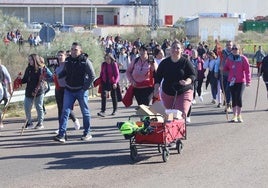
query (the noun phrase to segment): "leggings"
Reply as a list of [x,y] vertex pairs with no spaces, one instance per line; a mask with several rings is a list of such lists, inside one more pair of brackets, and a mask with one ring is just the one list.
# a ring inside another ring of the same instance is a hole
[[242,96],[245,89],[245,83],[236,83],[232,86],[230,86],[230,88],[232,99],[232,105],[233,107],[237,106],[241,108],[242,106]]
[[145,105],[149,106],[151,99],[152,101],[153,96],[153,92],[154,88],[152,87],[149,87],[145,88],[134,88],[134,95],[137,101],[138,105],[144,104]]
[[202,79],[198,79],[197,84],[196,93],[197,91],[198,96],[201,96],[202,92],[202,91],[203,77]]

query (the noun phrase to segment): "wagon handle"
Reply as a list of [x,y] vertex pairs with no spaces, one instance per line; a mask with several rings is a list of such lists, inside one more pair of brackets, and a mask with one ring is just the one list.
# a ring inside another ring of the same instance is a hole
[[128,120],[132,119],[130,118],[141,117],[147,116],[150,117],[163,117],[164,119],[164,115],[160,114],[156,114],[154,115],[133,115],[129,116]]

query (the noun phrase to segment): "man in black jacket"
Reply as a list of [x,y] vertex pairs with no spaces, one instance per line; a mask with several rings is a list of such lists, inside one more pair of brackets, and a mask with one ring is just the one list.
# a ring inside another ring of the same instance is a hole
[[90,133],[90,113],[88,105],[88,89],[92,84],[95,78],[95,74],[94,69],[91,62],[86,55],[82,53],[82,48],[80,44],[74,41],[71,48],[71,56],[66,59],[65,66],[62,72],[57,75],[59,79],[60,78],[65,77],[66,81],[62,113],[60,121],[59,130],[59,134],[53,138],[55,139],[53,140],[65,143],[66,139],[65,136],[66,134],[67,124],[70,112],[71,111],[76,100],[78,100],[83,117],[83,123],[84,131],[81,140],[89,141],[93,137]]

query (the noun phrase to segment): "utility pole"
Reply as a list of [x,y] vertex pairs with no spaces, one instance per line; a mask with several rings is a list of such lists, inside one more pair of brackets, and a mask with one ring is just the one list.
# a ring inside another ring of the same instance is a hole
[[159,8],[158,4],[159,6],[158,0],[151,0],[151,3],[149,5],[149,19],[148,21],[151,29],[153,30],[157,30],[157,29],[159,26]]
[[92,5],[92,0],[90,0],[90,6],[91,4],[90,8],[91,6],[90,13],[90,27],[89,25],[91,31],[92,27],[92,17],[93,13],[92,10],[93,12]]

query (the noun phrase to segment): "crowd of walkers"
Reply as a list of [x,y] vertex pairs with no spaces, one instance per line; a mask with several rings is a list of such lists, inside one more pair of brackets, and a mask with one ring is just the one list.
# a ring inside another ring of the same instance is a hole
[[[132,42],[122,39],[120,35],[114,37],[108,36],[105,38],[99,37],[98,43],[103,47],[105,53],[104,60],[101,64],[101,69],[97,80],[92,64],[87,55],[83,53],[81,45],[76,42],[72,43],[71,48],[67,51],[59,50],[57,56],[59,64],[56,68],[53,74],[46,68],[43,58],[36,54],[31,54],[28,59],[29,63],[22,78],[18,77],[15,81],[21,84],[27,84],[26,89],[24,107],[27,120],[25,128],[33,128],[40,129],[44,128],[43,122],[44,118],[44,113],[42,108],[45,88],[43,81],[54,81],[56,87],[55,93],[58,109],[59,128],[53,140],[64,143],[67,137],[66,134],[69,117],[73,121],[76,129],[80,129],[80,123],[72,111],[76,99],[79,103],[83,118],[83,126],[84,130],[81,139],[87,141],[91,139],[90,124],[91,119],[88,104],[88,90],[91,85],[98,86],[101,94],[100,112],[97,115],[101,117],[105,117],[107,98],[111,96],[113,108],[111,115],[115,116],[118,109],[118,102],[131,91],[138,105],[144,104],[148,106],[158,99],[168,109],[177,109],[181,111],[183,116],[189,124],[191,121],[190,116],[196,102],[203,103],[203,88],[211,91],[211,103],[220,108],[227,113],[234,113],[231,122],[243,122],[242,114],[243,100],[243,95],[246,86],[250,86],[251,82],[251,75],[249,62],[247,57],[242,54],[242,50],[240,46],[232,41],[227,41],[224,47],[215,39],[215,45],[209,45],[205,42],[201,42],[197,45],[191,44],[187,38],[180,40],[173,40],[165,39],[161,45],[153,39],[146,43],[139,38]],[[259,64],[258,76],[262,76],[268,92],[268,58],[266,55]],[[33,126],[31,115],[31,109],[34,102],[38,113],[38,120],[36,126]]]
[[[198,101],[203,103],[203,93],[202,89],[205,88],[211,92],[211,102],[215,107],[220,108],[227,113],[233,112],[232,122],[244,122],[241,114],[242,110],[242,100],[245,87],[250,86],[251,80],[250,64],[248,58],[244,55],[240,45],[232,41],[226,41],[223,47],[217,39],[213,45],[204,42],[200,42],[196,45],[191,43],[187,38],[175,42],[166,38],[161,44],[153,39],[147,43],[138,38],[134,42],[123,40],[119,35],[115,36],[99,37],[99,43],[105,50],[105,52],[111,54],[114,58],[119,68],[119,85],[123,93],[130,87],[133,88],[134,95],[138,104],[150,105],[154,98],[160,98],[166,107],[171,108],[170,103],[165,105],[166,94],[170,96],[174,99],[174,96],[189,90],[193,91],[192,97],[180,96],[182,98],[177,101],[191,101],[191,105],[187,105],[180,108],[177,106],[184,114],[187,122],[191,122],[190,116],[192,107]],[[258,50],[254,56],[257,62],[258,72],[260,77],[264,72],[265,66],[260,66],[265,55],[260,45]],[[193,76],[188,69],[186,72],[186,67],[181,68],[169,67],[168,61],[182,65],[182,61],[188,62],[184,65],[191,63],[190,67],[194,70]],[[106,116],[101,109],[99,115],[103,117]],[[153,55],[153,61],[149,60]],[[174,69],[176,72],[171,76]],[[152,77],[153,74],[154,81],[151,81]],[[185,82],[187,86],[182,87]],[[189,76],[185,74],[188,71]],[[173,85],[177,84],[177,88]]]
[[26,42],[31,46],[29,47],[39,46],[42,42],[41,37],[40,39],[39,33],[30,33],[28,37],[28,38],[25,39],[23,35],[19,29],[18,28],[15,32],[13,31],[7,32],[7,33],[3,38],[3,43],[4,41],[5,45],[9,45],[10,42],[12,42],[21,46]]

